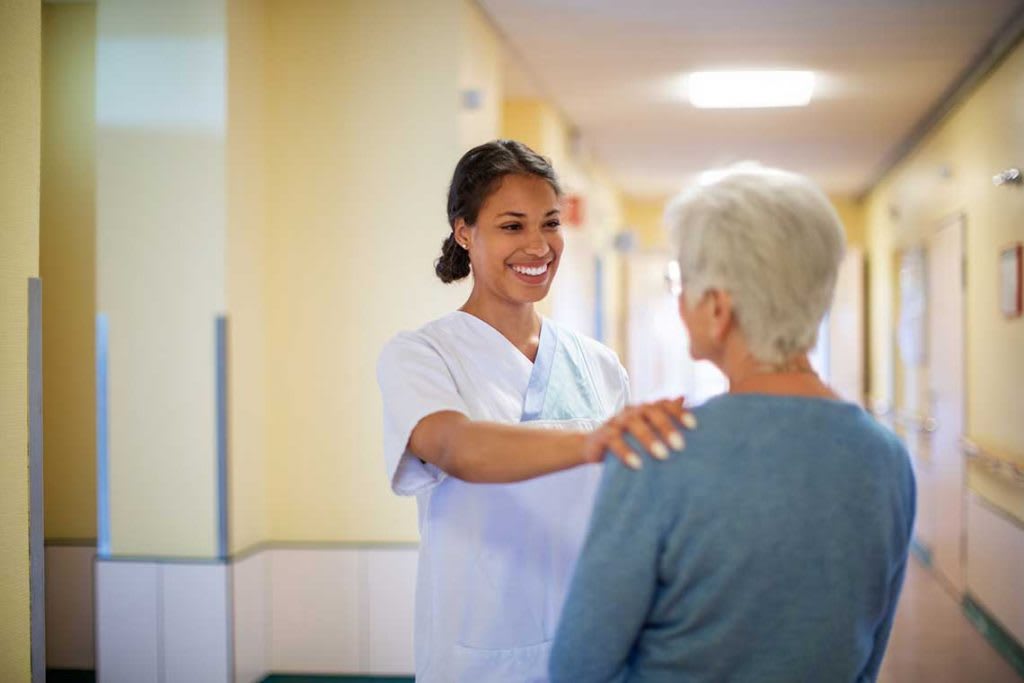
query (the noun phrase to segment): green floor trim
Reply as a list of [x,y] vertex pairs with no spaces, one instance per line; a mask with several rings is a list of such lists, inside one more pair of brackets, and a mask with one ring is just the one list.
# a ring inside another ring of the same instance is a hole
[[1014,668],[1018,675],[1024,678],[1024,647],[1008,632],[982,607],[968,595],[964,595],[963,608],[965,614],[975,627],[1008,663]]
[[910,542],[910,553],[919,560],[922,565],[927,568],[931,567],[933,563],[932,558],[932,553],[931,549],[917,538],[913,537]]
[[48,668],[46,672],[46,679],[47,683],[95,683],[96,679],[96,672],[92,670],[60,669],[56,669]]
[[262,683],[414,683],[414,677],[364,676],[352,675],[286,674],[273,674],[263,679]]

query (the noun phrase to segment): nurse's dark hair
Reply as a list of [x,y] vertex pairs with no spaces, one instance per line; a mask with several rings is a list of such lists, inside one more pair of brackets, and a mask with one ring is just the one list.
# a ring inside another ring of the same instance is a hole
[[499,139],[479,145],[465,153],[456,166],[449,188],[447,206],[448,219],[451,231],[443,242],[441,256],[435,263],[435,273],[446,284],[466,278],[470,272],[470,262],[468,252],[459,245],[454,236],[454,228],[457,220],[461,218],[469,225],[475,225],[481,207],[488,196],[498,189],[503,178],[509,175],[526,175],[540,177],[549,183],[558,196],[562,194],[558,179],[550,162],[521,142],[511,140]]

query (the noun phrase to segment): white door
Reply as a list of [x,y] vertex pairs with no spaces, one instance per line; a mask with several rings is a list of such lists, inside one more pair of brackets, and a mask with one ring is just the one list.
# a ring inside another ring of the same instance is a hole
[[627,271],[626,294],[628,307],[626,368],[630,376],[632,401],[641,402],[685,394],[688,403],[694,405],[727,390],[726,378],[708,361],[693,362],[690,357],[688,337],[679,316],[677,299],[670,293],[666,278],[669,254],[659,251],[636,251],[626,256]]
[[902,435],[913,465],[917,487],[917,509],[915,518],[914,539],[929,557],[933,554],[935,520],[935,508],[930,436],[925,430],[925,414],[929,411],[927,395],[927,329],[926,325],[928,308],[932,305],[927,284],[927,256],[924,248],[914,247],[900,252],[898,262],[899,302],[899,319],[897,337],[899,353],[900,391],[894,423]]
[[942,225],[928,240],[928,294],[929,310],[927,331],[928,363],[928,407],[934,429],[931,435],[931,492],[933,531],[933,564],[960,594],[964,592],[964,540],[965,468],[959,441],[964,429],[964,288],[963,253],[964,221],[961,215]]

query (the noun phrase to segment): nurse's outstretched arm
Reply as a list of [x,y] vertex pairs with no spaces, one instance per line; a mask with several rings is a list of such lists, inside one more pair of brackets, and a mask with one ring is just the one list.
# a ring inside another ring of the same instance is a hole
[[611,450],[628,468],[637,469],[642,465],[642,458],[628,446],[623,436],[630,434],[652,454],[661,459],[667,458],[670,450],[680,450],[684,444],[679,424],[693,425],[691,416],[682,408],[682,399],[661,401],[628,408],[593,432],[563,431],[475,421],[456,411],[442,411],[428,415],[418,422],[410,436],[407,450],[450,475],[469,482],[484,483],[503,483],[520,481],[585,464],[601,462],[606,450]]

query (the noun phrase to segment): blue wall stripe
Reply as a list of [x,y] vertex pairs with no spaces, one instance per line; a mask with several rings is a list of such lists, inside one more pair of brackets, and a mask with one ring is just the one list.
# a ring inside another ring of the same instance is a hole
[[227,318],[219,315],[216,320],[216,373],[217,455],[218,556],[222,559],[226,559],[229,553],[228,538],[228,474],[227,469],[228,447],[228,402]]
[[108,342],[109,338],[108,319],[106,314],[101,313],[96,316],[96,430],[97,486],[97,554],[100,559],[109,558],[111,551],[110,534],[109,487],[108,399]]

